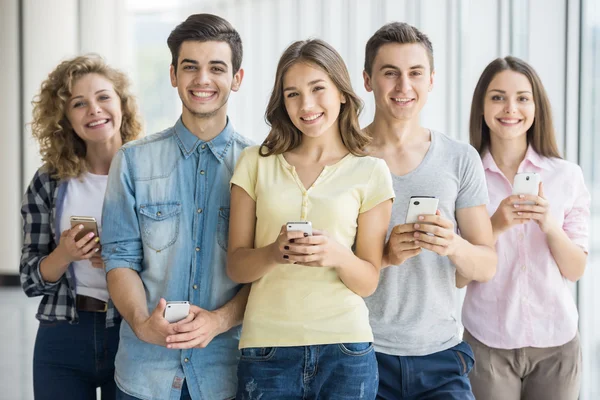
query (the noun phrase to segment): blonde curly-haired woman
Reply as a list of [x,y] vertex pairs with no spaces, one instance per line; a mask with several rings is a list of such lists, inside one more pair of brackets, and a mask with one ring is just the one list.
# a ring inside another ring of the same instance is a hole
[[23,242],[20,269],[22,286],[28,297],[43,296],[36,315],[39,323],[34,352],[34,394],[36,399],[79,398],[95,398],[96,388],[101,387],[102,399],[115,399],[114,358],[118,346],[120,318],[109,300],[98,237],[92,232],[76,240],[81,224],[71,228],[70,216],[93,216],[99,224],[109,168],[113,156],[123,144],[137,137],[142,130],[135,99],[129,92],[129,81],[124,74],[110,67],[98,56],[88,55],[62,62],[50,73],[33,102],[32,132],[40,147],[43,165],[35,174],[24,196],[21,211],[23,222]]

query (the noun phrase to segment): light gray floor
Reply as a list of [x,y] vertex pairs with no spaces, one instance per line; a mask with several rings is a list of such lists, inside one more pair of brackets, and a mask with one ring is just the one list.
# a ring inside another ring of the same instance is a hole
[[35,316],[39,302],[41,298],[27,298],[20,288],[10,288],[0,287],[0,399],[28,400],[33,399],[32,378],[32,370],[33,348],[38,324]]

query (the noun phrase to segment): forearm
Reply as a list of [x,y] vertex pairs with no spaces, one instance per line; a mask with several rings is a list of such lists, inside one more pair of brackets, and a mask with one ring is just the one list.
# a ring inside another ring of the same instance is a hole
[[219,316],[221,329],[220,328],[221,333],[229,331],[232,328],[241,324],[242,322],[251,286],[249,284],[243,286],[231,300],[223,306],[214,312]]
[[142,281],[137,271],[129,268],[116,268],[111,270],[107,274],[107,282],[109,294],[119,312],[139,337],[138,333],[136,329],[139,323],[144,321],[149,318],[146,295]]
[[461,238],[462,242],[453,255],[449,256],[450,261],[456,266],[457,272],[462,277],[457,284],[465,284],[471,281],[486,282],[493,278],[496,271],[497,263],[497,255],[494,249],[485,245],[474,245],[466,240]]
[[583,249],[571,241],[571,240],[560,226],[556,226],[547,233],[546,236],[549,248],[562,275],[570,281],[575,282],[582,277],[586,266],[587,256]]
[[237,283],[251,283],[263,277],[265,274],[278,265],[275,261],[273,255],[273,246],[276,246],[276,242],[272,244],[258,249],[246,248],[239,248],[233,251],[228,256],[227,261],[227,273],[231,280]]
[[350,251],[349,251],[343,261],[343,267],[336,267],[336,270],[341,281],[351,290],[362,297],[368,297],[374,293],[379,283],[379,268],[375,266],[371,263],[360,258]]
[[61,255],[57,249],[56,249],[47,256],[47,257],[42,260],[40,264],[40,273],[45,282],[53,283],[58,281],[64,274],[68,268],[69,262]]

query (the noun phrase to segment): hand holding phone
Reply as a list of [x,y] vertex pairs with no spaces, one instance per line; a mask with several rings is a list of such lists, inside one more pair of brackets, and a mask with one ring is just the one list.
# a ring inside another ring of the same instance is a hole
[[419,215],[435,215],[438,207],[439,201],[436,197],[430,196],[412,196],[410,199],[406,219],[407,224],[413,223],[417,223]]
[[190,305],[188,301],[167,301],[166,306],[164,313],[164,317],[169,323],[173,323],[178,322],[184,319],[189,315]]
[[[540,174],[533,172],[522,172],[516,174],[514,178],[512,194],[515,195],[530,195],[537,196],[539,192],[539,187],[541,180]],[[528,201],[524,201],[517,204],[532,205],[536,202]]]
[[299,231],[305,233],[309,236],[312,236],[312,223],[309,221],[300,221],[296,222],[287,222],[286,227],[287,231],[290,232],[295,232]]
[[71,217],[72,228],[62,232],[57,248],[54,251],[65,265],[75,261],[90,259],[99,253],[100,247],[97,227],[95,219],[91,217],[74,217]]

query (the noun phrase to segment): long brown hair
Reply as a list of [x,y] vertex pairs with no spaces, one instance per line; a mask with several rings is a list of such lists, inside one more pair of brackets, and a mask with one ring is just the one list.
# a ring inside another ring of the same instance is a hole
[[137,138],[142,132],[142,125],[139,116],[135,97],[131,94],[129,80],[125,74],[107,65],[102,58],[96,55],[86,55],[63,61],[53,70],[42,84],[39,93],[32,102],[33,107],[32,134],[39,144],[42,160],[52,173],[55,178],[62,179],[77,177],[88,169],[85,158],[87,152],[85,143],[74,131],[66,115],[65,105],[70,97],[73,86],[77,80],[86,75],[92,73],[98,74],[104,77],[112,83],[115,91],[121,100],[122,120],[120,131],[122,142],[126,143]]
[[561,158],[556,142],[550,102],[539,76],[529,64],[519,58],[508,56],[504,58],[498,58],[491,62],[484,70],[475,88],[471,105],[470,124],[470,142],[482,155],[490,146],[490,130],[484,119],[484,105],[486,93],[490,83],[497,74],[503,71],[510,70],[524,75],[529,81],[532,87],[535,106],[534,122],[527,132],[527,142],[539,154],[545,157]]
[[301,143],[302,132],[296,128],[290,119],[284,104],[283,83],[284,76],[291,66],[300,62],[305,62],[316,66],[324,70],[347,101],[341,107],[338,122],[343,144],[353,154],[361,156],[365,154],[364,149],[370,142],[370,137],[361,131],[358,118],[363,106],[362,100],[353,91],[349,74],[343,59],[334,48],[322,40],[314,39],[315,40],[296,41],[285,50],[279,61],[276,72],[275,82],[265,115],[265,119],[271,128],[267,137],[261,146],[260,154],[265,157],[274,154],[280,154],[295,148]]

